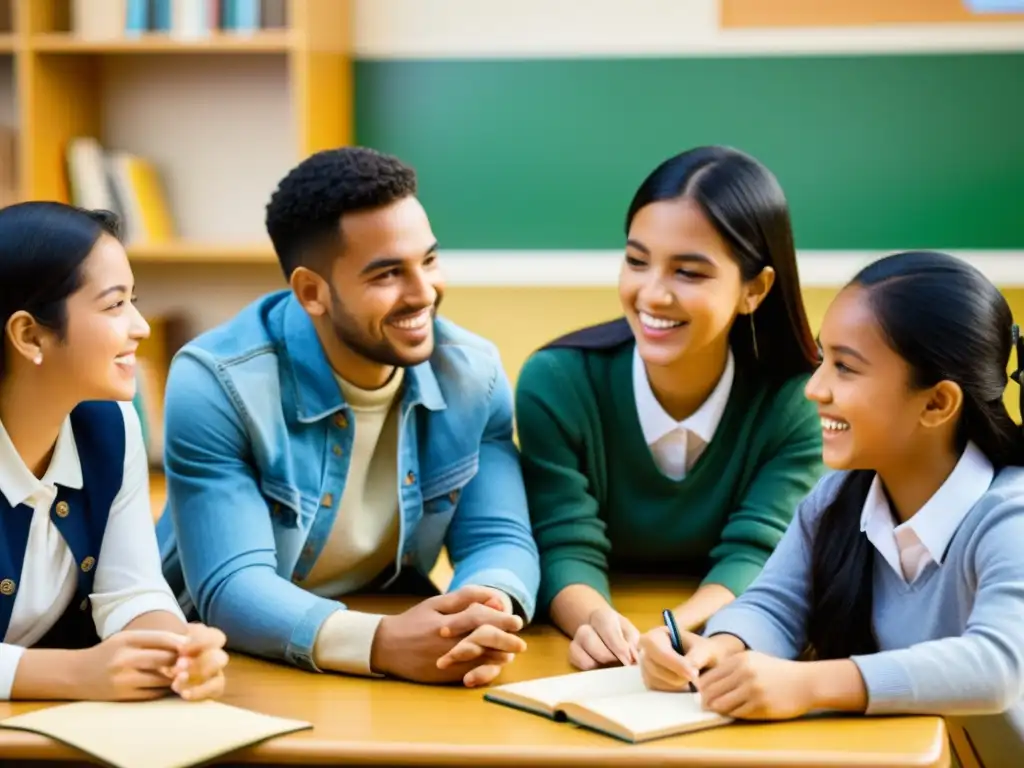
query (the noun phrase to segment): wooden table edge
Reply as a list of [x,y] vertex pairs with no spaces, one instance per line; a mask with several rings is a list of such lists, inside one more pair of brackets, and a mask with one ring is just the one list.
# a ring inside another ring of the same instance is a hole
[[[433,745],[416,742],[374,743],[312,739],[292,740],[286,735],[215,758],[219,762],[324,765],[343,762],[366,765],[474,765],[515,766],[526,762],[534,766],[612,766],[653,765],[751,766],[751,752],[744,750],[659,748],[653,741],[642,749],[632,750],[622,742],[610,741],[609,746],[559,748],[555,752],[548,746],[507,748],[493,745]],[[758,767],[806,765],[821,768],[847,768],[852,765],[862,768],[901,766],[905,768],[948,768],[950,761],[948,730],[942,718],[934,717],[934,747],[931,752],[914,757],[901,753],[880,753],[868,759],[863,755],[851,764],[849,753],[826,750],[802,752],[795,762],[793,752],[757,754]],[[3,728],[5,744],[0,749],[0,760],[53,760],[84,759],[82,751],[33,732]]]
[[[643,749],[630,750],[628,745],[612,740],[609,747],[568,747],[552,752],[550,746],[506,748],[487,745],[428,745],[421,743],[392,742],[384,744],[360,742],[333,742],[310,739],[288,742],[283,738],[236,752],[223,758],[251,763],[304,764],[335,764],[340,762],[363,765],[394,765],[397,759],[401,765],[474,765],[515,766],[527,762],[532,766],[618,766],[622,765],[751,766],[751,751],[712,749],[682,749],[678,746],[659,748],[652,741]],[[830,750],[801,752],[799,761],[794,761],[793,753],[757,754],[758,767],[806,765],[816,768],[847,768],[853,764],[863,767],[947,768],[951,765],[947,729],[943,718],[934,716],[933,750],[916,758],[903,753],[880,753],[851,764],[849,753]],[[926,720],[932,716],[916,716]]]

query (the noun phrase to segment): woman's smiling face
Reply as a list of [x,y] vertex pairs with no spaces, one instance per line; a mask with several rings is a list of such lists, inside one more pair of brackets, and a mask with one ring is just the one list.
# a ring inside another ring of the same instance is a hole
[[637,211],[629,227],[625,257],[619,276],[619,296],[624,313],[633,331],[641,358],[649,365],[667,366],[691,354],[724,342],[737,315],[749,302],[750,286],[743,281],[740,269],[724,241],[695,202],[685,198],[650,203]]

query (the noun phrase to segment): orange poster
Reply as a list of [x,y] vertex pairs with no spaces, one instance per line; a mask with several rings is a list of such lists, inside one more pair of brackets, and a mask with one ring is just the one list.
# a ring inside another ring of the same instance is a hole
[[[825,27],[912,23],[963,23],[1024,22],[1024,3],[1016,3],[1008,0],[883,0],[721,0],[721,23],[723,28],[778,27]],[[1021,10],[1004,12],[993,12],[988,9],[1011,8],[1015,6]]]

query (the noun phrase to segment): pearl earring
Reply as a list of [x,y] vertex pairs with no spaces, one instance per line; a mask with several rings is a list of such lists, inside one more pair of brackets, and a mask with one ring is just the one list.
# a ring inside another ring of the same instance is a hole
[[38,353],[33,359],[34,364],[38,366],[42,364],[43,358],[41,353]]

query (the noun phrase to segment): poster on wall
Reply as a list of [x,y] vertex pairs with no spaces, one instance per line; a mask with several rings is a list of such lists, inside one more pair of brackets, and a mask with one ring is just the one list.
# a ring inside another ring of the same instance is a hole
[[827,0],[719,0],[721,27],[728,28],[850,27],[890,24],[922,24],[1019,23],[1024,20],[1024,0]]
[[1024,12],[1024,0],[963,0],[965,6],[971,11],[977,13],[999,13]]

